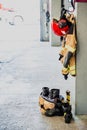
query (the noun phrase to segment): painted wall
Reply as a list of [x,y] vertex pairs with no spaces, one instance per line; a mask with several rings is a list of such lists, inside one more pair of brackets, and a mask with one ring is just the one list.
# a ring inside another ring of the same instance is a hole
[[77,68],[76,84],[76,114],[87,114],[87,3],[78,3],[77,8],[77,35],[78,39],[77,52],[77,66],[76,70]]

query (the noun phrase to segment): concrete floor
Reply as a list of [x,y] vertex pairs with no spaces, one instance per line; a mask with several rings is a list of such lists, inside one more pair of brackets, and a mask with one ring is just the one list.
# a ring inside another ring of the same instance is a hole
[[[70,76],[66,82],[63,77],[61,73],[61,64],[58,60],[59,56],[58,55],[60,48],[61,47],[52,47],[50,43],[42,42],[39,41],[39,20],[39,0],[38,1],[36,0],[29,5],[29,1],[27,0],[26,2],[22,0],[20,5],[20,1],[16,0],[16,5],[12,2],[14,8],[18,9],[22,13],[24,17],[24,21],[23,25],[17,26],[9,26],[9,24],[5,22],[1,22],[0,25],[0,35],[1,33],[0,42],[0,130],[87,130],[87,115],[75,116],[75,78],[74,78]],[[74,120],[69,124],[65,124],[63,119],[65,118],[56,116],[57,117],[47,117],[43,115],[41,115],[40,110],[38,103],[39,93],[40,95],[41,89],[45,86],[46,86],[50,88],[59,88],[60,90],[61,96],[62,94],[65,98],[65,93],[67,89],[71,91],[71,97],[72,111],[74,118]],[[7,19],[7,12],[5,15]],[[27,13],[28,11],[28,15],[27,17]],[[32,11],[32,15],[31,14]]]
[[[13,51],[3,51],[4,57],[5,58],[4,62],[0,63],[0,130],[87,130],[87,117],[86,115],[76,116],[74,115],[75,111],[75,78],[74,78],[70,76],[69,77],[67,81],[65,80],[64,79],[61,73],[61,65],[59,61],[58,60],[58,53],[60,49],[60,47],[54,47],[50,46],[50,43],[36,41],[30,42],[32,41],[28,41],[27,43],[22,46],[22,43],[21,46],[20,51],[17,51],[17,49]],[[38,101],[39,95],[43,86],[47,86],[50,88],[59,88],[60,90],[61,96],[62,94],[65,98],[65,92],[67,89],[71,91],[71,102],[73,109],[72,111],[74,116],[74,120],[69,124],[65,124],[64,122],[64,118],[56,116],[57,117],[47,117],[43,115],[41,115],[39,108]]]

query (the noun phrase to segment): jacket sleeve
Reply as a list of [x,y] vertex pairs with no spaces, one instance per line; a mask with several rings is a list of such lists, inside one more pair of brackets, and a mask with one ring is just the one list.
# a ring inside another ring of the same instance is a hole
[[73,55],[73,53],[69,51],[66,55],[64,61],[63,65],[66,69],[68,67],[69,63],[70,60]]

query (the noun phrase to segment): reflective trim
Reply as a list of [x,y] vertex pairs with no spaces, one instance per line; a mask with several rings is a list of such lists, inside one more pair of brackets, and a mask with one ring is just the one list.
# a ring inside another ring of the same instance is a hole
[[72,71],[70,71],[71,76],[72,75],[76,75],[76,71],[74,70]]
[[70,95],[68,95],[66,99],[69,101],[70,101]]
[[75,65],[70,67],[70,71],[75,70]]
[[64,114],[64,118],[66,115],[66,111]]
[[70,66],[69,73],[72,75],[76,75],[75,65],[71,67]]
[[69,72],[69,68],[65,68],[65,66],[62,70],[62,74],[68,74]]
[[75,53],[76,48],[73,48],[67,45],[64,46],[69,50],[69,51],[73,53],[74,51]]
[[64,67],[63,70],[66,71],[69,69]]
[[71,70],[70,73],[72,75],[76,75],[76,71],[75,70]]

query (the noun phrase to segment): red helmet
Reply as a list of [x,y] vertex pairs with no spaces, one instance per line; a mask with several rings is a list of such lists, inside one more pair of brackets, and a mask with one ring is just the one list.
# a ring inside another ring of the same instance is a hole
[[60,19],[59,21],[55,19],[54,18],[51,24],[52,29],[55,34],[59,36],[64,36],[69,30],[69,26],[67,25],[67,21],[64,19]]

